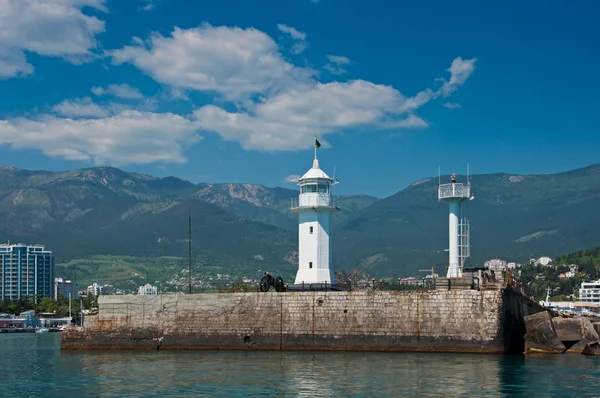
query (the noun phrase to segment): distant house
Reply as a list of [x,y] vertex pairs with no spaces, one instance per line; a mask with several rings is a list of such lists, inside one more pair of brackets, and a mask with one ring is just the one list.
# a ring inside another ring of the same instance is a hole
[[543,256],[535,260],[534,264],[536,265],[547,266],[551,266],[552,264],[552,260],[551,258],[546,256]]
[[575,264],[572,264],[568,265],[568,266],[571,272],[575,273],[574,274],[578,272],[579,270],[579,265]]
[[493,271],[496,273],[502,272],[507,270],[507,263],[505,260],[499,259],[491,259],[486,261],[485,260],[484,267],[490,269],[488,270]]
[[157,287],[150,284],[145,284],[147,285],[141,286],[138,289],[138,295],[157,295],[158,293]]
[[412,277],[407,277],[409,278],[405,278],[399,279],[399,284],[419,285],[422,283],[420,279]]
[[567,271],[569,272],[559,274],[559,279],[569,279],[575,277],[575,272]]

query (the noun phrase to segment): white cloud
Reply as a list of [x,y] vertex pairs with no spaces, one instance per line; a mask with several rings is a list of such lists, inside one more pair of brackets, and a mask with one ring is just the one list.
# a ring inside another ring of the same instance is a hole
[[348,57],[342,56],[331,55],[327,55],[328,60],[333,63],[338,64],[349,64],[352,62],[351,61]]
[[96,86],[91,89],[92,93],[98,96],[106,95],[110,95],[121,98],[128,99],[140,99],[144,97],[139,90],[127,84],[111,84],[106,88]]
[[301,89],[292,89],[270,98],[257,105],[253,114],[240,112],[229,112],[210,104],[195,111],[198,125],[203,129],[219,133],[223,139],[240,142],[243,148],[272,151],[304,149],[313,134],[334,133],[352,127],[388,128],[417,128],[427,126],[426,122],[414,115],[403,116],[402,104],[405,100],[404,96],[392,87],[375,84],[360,80],[354,82],[319,84]]
[[149,11],[155,8],[156,5],[155,4],[154,0],[142,0],[143,5],[141,6],[140,6],[139,10],[144,11]]
[[451,73],[451,77],[449,81],[445,81],[442,87],[439,92],[446,97],[455,91],[461,86],[462,86],[474,70],[474,65],[477,59],[475,58],[464,60],[460,57],[456,57],[453,61],[449,69],[446,70]]
[[324,67],[324,69],[335,75],[346,73],[346,71],[342,65],[346,65],[351,64],[351,60],[347,57],[343,56],[331,55],[326,55],[330,63],[326,64]]
[[346,70],[343,68],[339,66],[331,64],[326,64],[324,67],[324,69],[335,75],[340,75],[346,73]]
[[34,67],[27,62],[25,52],[31,52],[44,56],[57,56],[74,63],[80,63],[93,58],[92,50],[98,46],[94,36],[104,31],[104,22],[93,16],[87,15],[82,12],[82,7],[89,7],[106,12],[105,0],[0,0],[0,78],[8,78],[18,76],[25,76],[33,73]]
[[443,104],[443,106],[449,109],[454,109],[461,108],[461,105],[458,103],[447,102]]
[[[444,83],[437,91],[428,88],[408,98],[392,87],[359,80],[344,83],[336,82],[326,84],[316,83],[312,85],[296,86],[275,95],[265,97],[250,111],[229,112],[214,105],[207,105],[195,111],[198,125],[204,130],[216,132],[225,140],[240,142],[243,148],[270,151],[294,150],[306,147],[314,133],[322,135],[339,132],[352,128],[375,130],[386,129],[411,129],[427,127],[427,123],[413,112],[435,98],[449,95],[464,83],[473,71],[474,59],[464,61],[458,56],[448,70],[451,74],[450,80],[443,79]],[[342,64],[347,59],[341,59]]]
[[288,183],[292,183],[293,182],[297,179],[301,177],[301,176],[296,174],[292,174],[285,177],[284,182]]
[[157,33],[151,36],[145,45],[138,38],[133,45],[109,52],[115,64],[132,63],[158,82],[170,85],[178,89],[189,89],[215,92],[223,95],[226,99],[240,101],[256,94],[266,94],[278,91],[300,82],[311,82],[313,70],[297,67],[284,60],[274,40],[264,33],[253,28],[246,29],[225,27],[215,27],[205,24],[200,27],[191,29],[183,29],[175,28],[168,38]]
[[278,29],[282,32],[285,33],[289,34],[293,39],[298,40],[305,40],[306,38],[306,34],[295,29],[295,28],[282,24],[277,24]]
[[61,115],[74,118],[87,117],[99,118],[107,115],[107,110],[92,102],[91,98],[86,97],[80,99],[66,100],[53,107],[53,111]]
[[409,116],[402,120],[397,121],[389,123],[386,127],[391,128],[405,128],[403,129],[425,128],[429,125],[422,119],[414,114],[410,114]]
[[201,139],[196,133],[195,123],[191,120],[175,114],[132,111],[126,110],[110,116],[93,119],[81,119],[61,118],[45,114],[35,119],[20,118],[0,121],[0,144],[9,144],[15,149],[26,148],[40,150],[47,156],[69,160],[91,161],[97,164],[110,164],[115,165],[156,163],[182,163],[186,161],[183,151],[186,146],[197,142]]
[[443,82],[441,87],[436,91],[428,88],[420,92],[413,97],[407,99],[402,108],[406,111],[413,111],[432,100],[441,97],[439,96],[447,97],[463,85],[474,70],[474,65],[477,59],[475,58],[464,60],[460,57],[456,57],[453,61],[450,68],[446,70],[451,73],[450,81],[444,78],[438,78],[435,80]]
[[306,34],[286,25],[282,24],[278,24],[277,26],[280,31],[289,35],[294,42],[292,46],[292,52],[295,54],[299,54],[308,48],[308,43],[306,40]]

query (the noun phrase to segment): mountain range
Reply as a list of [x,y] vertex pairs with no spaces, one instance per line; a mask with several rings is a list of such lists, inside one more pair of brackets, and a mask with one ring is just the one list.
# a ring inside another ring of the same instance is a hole
[[[192,250],[194,267],[199,270],[254,277],[266,269],[291,277],[297,266],[297,216],[289,211],[290,200],[298,195],[298,191],[250,184],[196,184],[174,177],[159,178],[106,167],[72,170],[64,172],[32,171],[0,165],[0,240],[6,241],[44,244],[55,253],[57,263],[68,265],[79,259],[97,255],[135,256],[140,258],[177,257],[186,265],[188,216],[192,216]],[[515,175],[501,174],[475,175],[470,177],[475,199],[466,205],[471,227],[471,264],[479,264],[491,256],[521,262],[540,255],[555,255],[598,245],[600,238],[600,164],[552,175]],[[437,201],[438,177],[419,180],[388,198],[378,199],[368,195],[347,195],[340,198],[342,211],[335,215],[333,226],[334,269],[362,268],[372,275],[395,276],[417,274],[418,270],[447,263],[448,208]],[[58,269],[70,275],[77,270],[65,266]],[[450,177],[442,176],[443,183]]]

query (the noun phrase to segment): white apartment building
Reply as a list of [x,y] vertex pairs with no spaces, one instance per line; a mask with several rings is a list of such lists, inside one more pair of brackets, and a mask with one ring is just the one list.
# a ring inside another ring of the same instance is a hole
[[157,287],[150,284],[145,284],[147,285],[141,286],[138,289],[138,295],[157,295],[158,293]]
[[579,290],[579,301],[590,303],[600,303],[600,280],[596,280],[598,281],[584,282],[581,284],[581,288]]
[[97,282],[93,282],[93,284],[88,286],[87,288],[87,292],[92,294],[94,296],[98,296],[103,294],[104,292],[103,286],[102,286]]
[[507,269],[507,263],[505,260],[499,259],[491,259],[486,261],[485,260],[484,267],[486,268],[497,273],[499,272],[506,271]]

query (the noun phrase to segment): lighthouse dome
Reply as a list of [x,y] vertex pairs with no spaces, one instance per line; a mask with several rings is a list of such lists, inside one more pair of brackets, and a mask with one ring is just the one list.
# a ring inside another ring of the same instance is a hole
[[318,159],[314,159],[312,168],[307,171],[299,180],[318,179],[325,179],[332,180],[324,171],[320,169]]

